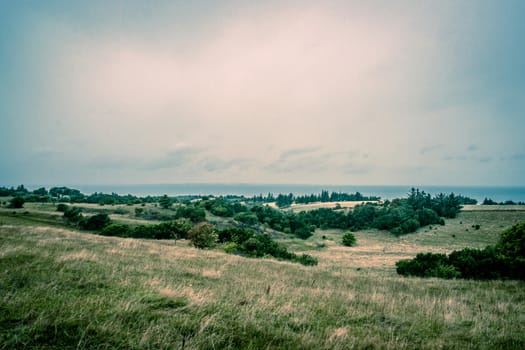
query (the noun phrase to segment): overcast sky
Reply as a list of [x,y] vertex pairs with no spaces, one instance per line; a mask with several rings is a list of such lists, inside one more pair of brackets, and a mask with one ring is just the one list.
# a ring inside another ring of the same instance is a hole
[[0,184],[130,184],[195,182],[407,185],[525,185],[525,1],[387,1],[6,1],[0,3]]

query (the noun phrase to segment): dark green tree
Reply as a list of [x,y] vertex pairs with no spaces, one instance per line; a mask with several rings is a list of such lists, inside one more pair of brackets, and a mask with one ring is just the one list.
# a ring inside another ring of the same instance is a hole
[[172,199],[165,194],[160,198],[158,203],[161,208],[168,209],[173,205],[173,203]]
[[16,209],[23,208],[24,202],[25,204],[25,199],[21,196],[16,196],[12,198],[9,203],[9,207],[12,208]]
[[196,225],[188,231],[188,236],[192,244],[196,247],[202,249],[215,247],[218,240],[218,235],[216,231],[215,226],[204,222],[203,222]]
[[356,239],[352,232],[349,231],[345,233],[342,238],[342,244],[349,247],[354,246],[356,243]]

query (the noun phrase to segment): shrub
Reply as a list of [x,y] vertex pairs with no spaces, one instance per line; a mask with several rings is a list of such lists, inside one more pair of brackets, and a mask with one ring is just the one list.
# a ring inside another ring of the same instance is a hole
[[168,195],[164,195],[159,199],[158,203],[160,207],[166,209],[170,208],[173,204],[173,203],[172,199],[167,196]]
[[454,251],[448,256],[449,263],[457,269],[460,273],[462,278],[475,279],[492,279],[501,278],[505,273],[505,267],[501,264],[501,260],[496,255],[495,249],[491,245],[482,250],[470,248],[465,248],[459,251]]
[[223,244],[222,247],[225,252],[231,254],[236,252],[238,248],[238,244],[234,242],[227,242]]
[[215,229],[215,226],[204,222],[198,224],[188,231],[188,235],[191,242],[195,247],[202,249],[209,248],[213,248],[216,244],[218,237],[217,233]]
[[239,213],[234,216],[234,220],[241,222],[247,225],[255,225],[258,223],[258,219],[256,215],[254,213],[242,212],[240,213]]
[[57,206],[57,207],[56,211],[60,212],[64,212],[63,213],[68,209],[68,205],[67,205],[63,203],[59,203]]
[[69,207],[69,205],[65,211],[64,210],[63,216],[67,221],[73,223],[77,223],[82,219],[81,208],[73,206]]
[[12,198],[9,203],[9,208],[20,209],[18,208],[23,208],[24,202],[25,204],[25,200],[23,197],[19,196],[16,196]]
[[100,230],[111,223],[111,221],[108,215],[106,214],[96,214],[80,222],[80,224],[83,229],[90,230]]
[[436,271],[440,269],[440,265],[443,266],[448,265],[448,260],[446,254],[420,253],[419,252],[414,259],[410,260],[401,260],[396,263],[396,269],[397,273],[406,276],[432,277],[436,275]]
[[293,234],[299,238],[303,239],[307,239],[313,235],[313,231],[311,228],[304,226],[298,228],[293,231]]
[[356,239],[352,232],[349,231],[344,234],[342,238],[342,244],[349,247],[354,246],[356,243]]
[[101,234],[107,236],[128,237],[131,235],[131,230],[129,226],[122,224],[115,224],[115,223],[104,227],[101,231]]
[[253,236],[254,234],[252,230],[241,228],[231,227],[222,230],[218,232],[218,238],[220,242],[234,242],[238,244],[241,244]]
[[306,266],[315,266],[318,264],[318,260],[314,257],[311,256],[307,254],[303,254],[301,255],[296,257],[294,260],[299,263]]
[[508,268],[509,269],[508,273],[511,278],[525,279],[525,222],[522,222],[513,226],[502,233],[500,238],[495,247],[496,252]]

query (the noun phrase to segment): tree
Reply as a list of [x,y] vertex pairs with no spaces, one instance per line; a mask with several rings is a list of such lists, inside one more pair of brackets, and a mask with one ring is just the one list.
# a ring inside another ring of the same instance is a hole
[[33,194],[37,195],[44,196],[48,195],[48,191],[44,188],[46,187],[43,187],[39,188],[33,191]]
[[521,222],[513,226],[502,233],[495,247],[497,253],[504,263],[508,266],[509,274],[514,278],[525,279],[525,222]]
[[64,212],[63,217],[67,219],[68,222],[73,223],[78,223],[82,218],[81,209],[80,207],[70,206],[72,207],[67,207],[67,208]]
[[352,232],[349,231],[345,233],[342,238],[342,244],[349,247],[354,246],[356,243],[356,239]]
[[170,198],[165,194],[159,199],[159,203],[158,201],[160,207],[166,209],[170,208],[173,204],[173,202],[171,198]]
[[216,231],[215,226],[204,222],[201,222],[188,231],[188,235],[191,242],[195,247],[202,249],[215,247],[218,239],[218,235]]
[[96,214],[80,222],[80,226],[84,229],[89,230],[100,230],[109,225],[111,222],[110,218],[109,218],[108,214],[102,213],[100,214]]
[[23,208],[24,202],[25,204],[25,200],[23,197],[19,196],[14,196],[10,201],[9,207],[12,208],[16,209]]

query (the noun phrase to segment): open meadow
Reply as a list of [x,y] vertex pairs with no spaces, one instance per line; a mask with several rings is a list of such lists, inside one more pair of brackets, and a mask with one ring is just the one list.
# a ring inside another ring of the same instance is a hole
[[[487,281],[404,278],[396,274],[395,261],[411,258],[420,252],[449,252],[466,247],[480,248],[496,242],[500,232],[518,222],[525,221],[525,209],[520,207],[485,210],[483,206],[468,208],[442,226],[425,227],[414,233],[397,237],[385,231],[369,230],[355,232],[357,247],[346,247],[341,244],[342,230],[317,230],[309,239],[279,238],[291,251],[307,253],[320,259],[318,265],[309,267],[273,259],[253,259],[224,253],[221,249],[201,250],[194,248],[185,240],[149,240],[101,236],[64,227],[61,217],[49,205],[28,203],[22,210],[0,209],[0,349],[277,349],[525,349],[525,283],[516,281]],[[112,220],[132,223],[132,207],[122,206],[121,214],[111,213]],[[92,210],[115,210],[118,206],[92,206]]]

